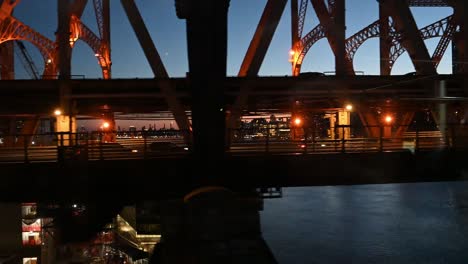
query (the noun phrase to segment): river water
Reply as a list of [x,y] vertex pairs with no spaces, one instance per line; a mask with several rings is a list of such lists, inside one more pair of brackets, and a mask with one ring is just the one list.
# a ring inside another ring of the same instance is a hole
[[283,198],[265,200],[264,209],[261,213],[263,235],[279,263],[468,263],[468,182],[438,182],[430,183],[396,184],[326,187],[288,188],[284,190]]

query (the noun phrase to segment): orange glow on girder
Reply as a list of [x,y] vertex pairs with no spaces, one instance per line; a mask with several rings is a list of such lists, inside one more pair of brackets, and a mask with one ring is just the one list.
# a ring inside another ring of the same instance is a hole
[[302,119],[298,117],[297,116],[294,120],[294,124],[297,126],[301,125],[302,123]]
[[393,121],[393,117],[390,115],[386,115],[385,118],[385,122],[387,123],[391,123]]

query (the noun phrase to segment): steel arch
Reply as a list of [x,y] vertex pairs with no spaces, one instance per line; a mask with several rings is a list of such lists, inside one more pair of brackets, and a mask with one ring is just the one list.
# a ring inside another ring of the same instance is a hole
[[36,46],[43,57],[45,66],[44,69],[43,78],[50,78],[55,75],[57,69],[55,61],[56,61],[56,44],[52,41],[18,20],[11,15],[0,22],[0,44],[4,42],[15,40],[20,40],[29,42]]
[[293,76],[297,76],[299,75],[303,60],[309,49],[319,40],[326,37],[325,28],[319,24],[300,40],[300,42],[296,44],[294,48],[293,71]]
[[95,55],[102,70],[103,78],[105,79],[109,79],[111,74],[110,69],[111,63],[109,54],[108,49],[103,43],[101,39],[90,29],[82,23],[80,19],[73,14],[70,21],[70,26],[72,34],[71,36],[70,43],[73,45],[77,40],[81,40],[85,42],[93,51]]
[[[453,15],[451,15],[420,29],[420,33],[423,40],[439,37],[443,37],[446,31],[454,29],[452,22],[453,20]],[[395,36],[392,41],[392,46],[390,52],[390,73],[396,61],[405,51],[404,47],[401,45],[400,36]],[[442,57],[441,51],[438,51],[437,58],[432,59],[439,59],[439,62]],[[451,37],[454,35],[452,34],[449,36]],[[445,44],[448,45],[448,42]]]

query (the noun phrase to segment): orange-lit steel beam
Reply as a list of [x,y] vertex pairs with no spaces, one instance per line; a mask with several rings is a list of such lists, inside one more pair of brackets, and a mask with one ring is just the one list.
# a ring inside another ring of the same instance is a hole
[[[301,34],[302,30],[299,27],[298,0],[291,0],[291,45],[293,48],[295,44],[300,40]],[[304,1],[306,0],[302,0],[300,1]]]
[[381,0],[380,3],[386,10],[393,19],[396,30],[401,33],[402,37],[400,40],[401,44],[408,52],[415,68],[418,74],[426,74],[431,75],[437,73],[434,67],[430,56],[426,46],[420,34],[415,21],[408,4],[405,0]]
[[1,76],[1,80],[12,80],[15,78],[14,65],[14,42],[10,41],[0,45],[0,58]]
[[[138,39],[152,70],[156,78],[168,78],[169,76],[165,68],[158,52],[146,27],[138,9],[134,1],[132,0],[121,0],[122,5]],[[169,109],[173,114],[179,128],[180,129],[187,132],[185,135],[185,140],[190,141],[190,124],[186,114],[180,103],[177,99],[173,87],[169,84],[163,84],[161,87],[162,91],[165,96]]]
[[75,0],[71,5],[71,13],[75,15],[76,17],[81,18],[82,15],[87,4],[88,0]]
[[[2,80],[11,80],[15,78],[14,65],[14,42],[8,42],[0,45],[0,55],[1,77]],[[13,13],[14,8],[20,1],[12,1],[2,0],[0,7],[0,20],[3,20],[8,17]]]
[[71,17],[70,2],[69,0],[57,0],[58,22],[57,36],[58,52],[58,59],[59,79],[71,79],[71,57],[70,34],[70,21]]
[[0,20],[2,20],[11,16],[16,5],[19,4],[20,0],[4,0],[2,1],[0,0],[1,3],[0,8]]
[[282,14],[286,6],[287,0],[268,0],[257,28],[255,34],[251,40],[250,45],[242,63],[238,76],[242,77],[247,76],[257,76],[258,73],[268,49],[271,41],[278,25]]
[[111,64],[110,55],[107,50],[107,46],[103,45],[102,41],[94,32],[81,22],[79,18],[72,14],[71,18],[70,29],[71,27],[72,37],[73,41],[77,41],[79,39],[85,42],[93,51],[95,55],[98,60],[98,62],[101,67],[104,79],[111,79]]

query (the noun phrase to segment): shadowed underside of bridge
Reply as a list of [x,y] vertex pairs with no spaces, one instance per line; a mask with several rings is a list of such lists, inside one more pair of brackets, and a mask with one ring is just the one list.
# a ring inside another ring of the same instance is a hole
[[211,167],[205,174],[193,174],[194,163],[200,161],[189,157],[167,158],[152,160],[117,160],[87,162],[69,161],[60,164],[54,163],[35,163],[18,166],[17,164],[1,164],[2,178],[2,190],[0,200],[5,201],[31,200],[42,201],[59,199],[64,200],[98,200],[102,198],[110,198],[127,202],[144,199],[166,199],[183,195],[198,187],[206,185],[222,185],[238,191],[249,190],[253,188],[334,185],[372,184],[433,181],[468,180],[465,165],[468,161],[467,151],[457,150],[442,150],[430,152],[421,152],[415,155],[410,152],[398,152],[310,155],[305,156],[297,155],[282,156],[268,155],[261,155],[241,157],[226,157],[223,162],[216,164],[206,160],[205,165]]

